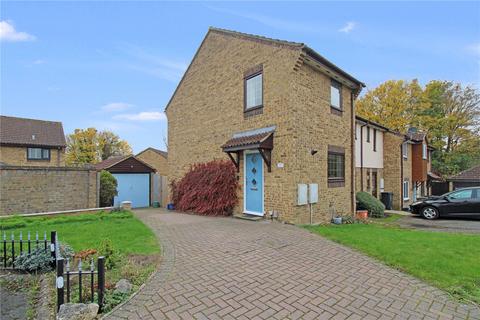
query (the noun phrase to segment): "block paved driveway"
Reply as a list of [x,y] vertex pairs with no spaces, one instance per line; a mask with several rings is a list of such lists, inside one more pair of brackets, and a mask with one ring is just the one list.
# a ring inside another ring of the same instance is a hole
[[480,319],[480,308],[470,305],[463,305],[453,301],[442,291],[379,263],[359,253],[295,226],[264,222],[253,222],[229,218],[210,218],[178,213],[168,213],[162,209],[137,210],[136,214],[155,231],[163,247],[163,259],[159,269],[141,290],[128,302],[106,317],[110,319]]

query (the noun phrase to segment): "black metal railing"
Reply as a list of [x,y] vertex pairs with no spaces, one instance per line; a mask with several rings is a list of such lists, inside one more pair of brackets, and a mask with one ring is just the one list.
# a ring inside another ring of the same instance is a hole
[[32,250],[35,250],[39,248],[51,253],[52,257],[52,267],[54,267],[57,254],[57,235],[56,231],[51,231],[50,236],[50,240],[47,239],[47,234],[45,231],[41,240],[38,231],[36,231],[34,239],[32,239],[31,232],[27,232],[27,239],[24,239],[24,236],[22,232],[19,233],[18,238],[15,237],[15,233],[12,231],[9,238],[4,230],[3,235],[3,241],[0,268],[3,269],[16,269],[15,262],[16,257],[24,253],[30,254]]
[[71,271],[72,267],[69,259],[64,260],[61,256],[57,261],[56,270],[57,277],[56,281],[57,295],[57,310],[59,310],[60,306],[65,303],[65,297],[67,303],[71,301],[72,296],[71,294],[72,288],[77,288],[78,292],[78,302],[82,303],[86,303],[83,297],[83,291],[85,287],[89,289],[90,296],[89,299],[91,303],[95,302],[95,275],[97,275],[97,302],[99,306],[99,312],[101,312],[104,303],[105,283],[105,258],[100,256],[97,260],[97,268],[95,269],[94,261],[91,258],[89,269],[85,270],[83,269],[82,260],[80,259],[76,267],[76,271]]

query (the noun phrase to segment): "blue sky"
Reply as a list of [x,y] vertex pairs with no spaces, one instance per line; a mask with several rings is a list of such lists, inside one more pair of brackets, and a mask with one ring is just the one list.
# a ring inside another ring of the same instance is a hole
[[128,141],[136,152],[150,146],[165,149],[164,138],[167,133],[167,123],[163,111],[177,84],[209,27],[213,26],[305,43],[372,88],[388,79],[418,79],[423,83],[433,79],[451,80],[480,87],[480,2],[336,2],[307,2],[303,3],[273,2],[254,3],[216,2],[165,3],[159,2],[12,2],[2,1],[0,14],[1,68],[0,99],[1,114],[23,117],[62,121],[67,134],[78,128],[93,127],[112,130]]

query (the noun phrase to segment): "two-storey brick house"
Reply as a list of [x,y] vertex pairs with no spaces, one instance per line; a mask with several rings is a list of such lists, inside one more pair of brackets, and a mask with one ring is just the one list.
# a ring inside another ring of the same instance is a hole
[[66,143],[62,123],[52,121],[38,120],[5,116],[0,116],[0,162],[7,165],[22,166],[65,166],[65,153]]
[[[329,220],[334,209],[338,214],[352,214],[355,205],[354,156],[354,100],[365,85],[330,62],[304,44],[278,40],[215,28],[210,28],[167,106],[166,113],[168,118],[169,176],[172,180],[180,179],[193,163],[205,162],[215,159],[231,159],[237,167],[241,189],[239,193],[240,202],[235,209],[236,214],[244,213],[262,216],[271,212],[281,220],[294,223],[323,222]],[[299,185],[316,184],[318,188],[318,202],[308,205],[299,200]]]

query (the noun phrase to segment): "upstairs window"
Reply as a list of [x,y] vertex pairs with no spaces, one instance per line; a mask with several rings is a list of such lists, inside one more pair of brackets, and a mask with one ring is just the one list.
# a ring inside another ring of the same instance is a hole
[[367,126],[366,129],[366,142],[370,142],[370,127]]
[[259,108],[263,106],[263,77],[262,70],[245,78],[245,110],[247,110],[255,108]]
[[332,79],[331,81],[330,94],[330,103],[331,107],[338,110],[342,110],[341,88],[342,88],[340,83]]
[[407,159],[408,157],[408,145],[405,141],[402,145],[402,154],[404,159]]
[[30,160],[49,160],[50,158],[50,151],[49,149],[37,148],[27,148],[27,159]]
[[423,159],[425,159],[426,161],[427,157],[427,146],[424,142],[422,145],[422,155]]
[[376,152],[377,150],[376,143],[377,145],[377,131],[375,128],[373,131],[373,151]]

